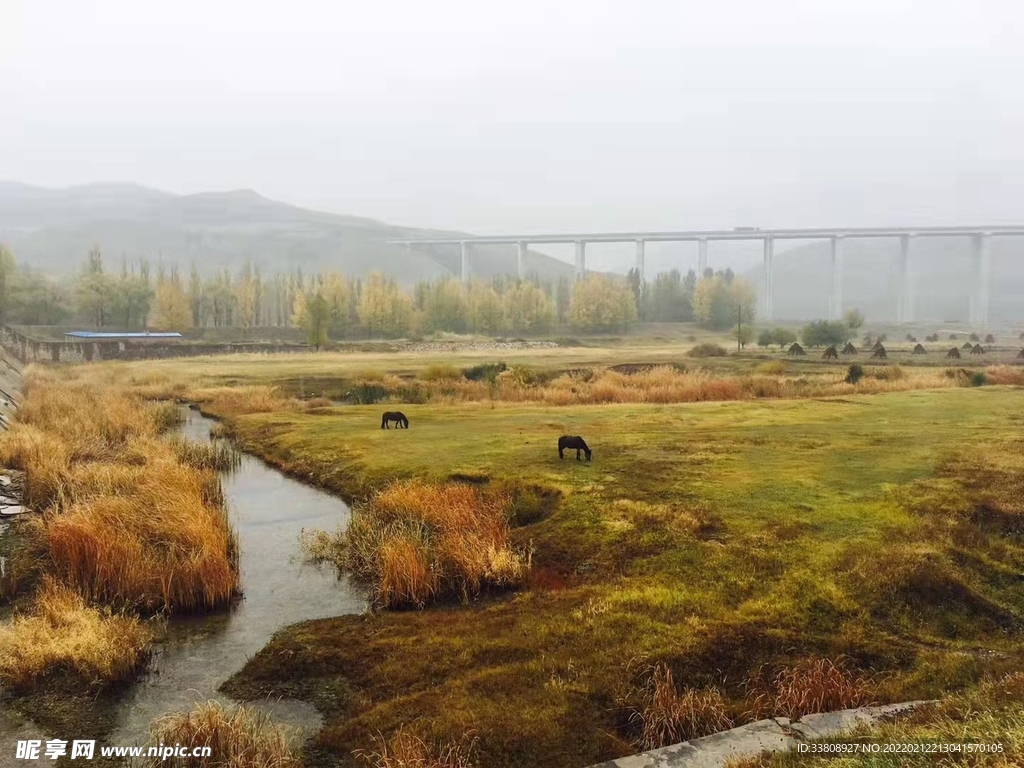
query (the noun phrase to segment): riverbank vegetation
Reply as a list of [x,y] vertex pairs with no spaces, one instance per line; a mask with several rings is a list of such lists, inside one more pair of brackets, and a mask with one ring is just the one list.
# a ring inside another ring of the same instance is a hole
[[136,617],[112,614],[108,609],[89,606],[76,591],[47,579],[40,588],[29,611],[0,626],[0,684],[11,691],[27,691],[49,676],[58,675],[87,688],[127,682],[133,678],[148,659],[153,631]]
[[169,767],[192,768],[300,768],[301,764],[294,741],[285,729],[277,725],[264,713],[249,707],[227,708],[214,700],[195,707],[191,712],[170,715],[154,723],[152,743],[156,745],[180,745],[192,750],[209,748],[209,757],[151,757],[142,764],[148,768]]
[[138,620],[156,614],[210,610],[225,605],[239,592],[237,544],[227,519],[216,471],[226,459],[164,438],[163,432],[178,421],[175,404],[149,404],[115,383],[67,378],[57,371],[35,367],[26,371],[24,401],[12,428],[0,438],[0,464],[23,471],[26,504],[37,514],[14,523],[18,547],[7,560],[2,592],[15,600],[16,616],[1,629],[5,637],[0,676],[24,690],[56,671],[68,672],[87,687],[126,683],[143,664],[153,631]]
[[316,560],[328,559],[369,585],[373,603],[390,608],[409,606],[422,607],[429,603],[454,597],[467,601],[485,592],[513,588],[523,583],[529,570],[529,553],[511,544],[510,521],[514,513],[512,495],[491,488],[480,489],[464,484],[430,485],[413,481],[397,482],[375,492],[367,502],[356,508],[346,529],[331,537],[322,532],[307,541],[307,548]]

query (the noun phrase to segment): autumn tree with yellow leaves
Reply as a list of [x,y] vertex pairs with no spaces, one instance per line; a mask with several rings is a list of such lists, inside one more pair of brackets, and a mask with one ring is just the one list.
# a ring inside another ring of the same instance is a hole
[[160,271],[155,289],[151,312],[151,325],[160,330],[167,331],[183,331],[192,327],[193,314],[191,302],[176,268],[167,275]]
[[567,321],[574,330],[587,332],[621,330],[637,319],[637,309],[633,293],[628,283],[624,280],[598,274],[590,274],[574,285],[568,306]]
[[371,273],[363,284],[359,302],[359,315],[361,323],[370,335],[395,337],[407,334],[411,327],[413,308],[412,300],[408,295],[400,290],[394,278],[387,277],[379,273]]

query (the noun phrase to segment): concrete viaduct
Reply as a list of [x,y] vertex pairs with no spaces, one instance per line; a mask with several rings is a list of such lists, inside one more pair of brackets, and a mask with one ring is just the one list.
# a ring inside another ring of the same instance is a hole
[[739,228],[730,230],[581,233],[465,237],[444,239],[416,239],[390,240],[389,243],[409,247],[435,245],[459,245],[461,249],[461,274],[463,282],[469,280],[469,256],[472,245],[516,245],[518,249],[518,276],[523,277],[526,252],[530,245],[571,243],[575,245],[575,275],[578,280],[586,274],[586,247],[588,243],[635,243],[636,267],[641,277],[645,277],[644,255],[646,242],[698,242],[698,275],[707,268],[707,250],[709,241],[759,240],[763,242],[764,274],[762,280],[760,314],[767,320],[773,319],[773,285],[774,245],[777,240],[830,240],[832,268],[829,319],[838,319],[842,311],[843,243],[850,238],[891,238],[899,240],[900,250],[896,260],[899,282],[897,320],[903,322],[913,321],[913,286],[909,276],[914,237],[967,237],[972,241],[974,267],[970,323],[984,327],[988,321],[991,239],[996,236],[1024,236],[1024,226],[986,226],[778,229]]

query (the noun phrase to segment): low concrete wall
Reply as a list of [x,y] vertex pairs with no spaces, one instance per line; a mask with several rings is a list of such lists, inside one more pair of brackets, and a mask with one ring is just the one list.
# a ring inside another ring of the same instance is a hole
[[837,737],[860,726],[874,726],[931,702],[916,701],[896,704],[809,715],[794,721],[784,718],[765,719],[705,737],[659,749],[602,763],[590,768],[720,768],[729,760],[756,756],[765,751],[772,752],[793,750],[799,743]]
[[306,344],[249,342],[225,343],[212,343],[197,341],[160,342],[148,340],[105,340],[74,342],[66,341],[51,341],[29,338],[20,332],[4,326],[0,331],[0,345],[7,353],[23,363],[64,363],[87,362],[98,360],[127,360],[158,359],[247,352],[283,352],[308,351]]

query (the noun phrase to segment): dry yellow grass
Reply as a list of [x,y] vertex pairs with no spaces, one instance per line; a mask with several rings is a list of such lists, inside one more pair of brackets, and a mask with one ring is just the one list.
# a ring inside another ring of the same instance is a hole
[[463,744],[450,744],[443,746],[431,745],[418,736],[401,728],[389,741],[379,736],[375,738],[377,749],[371,752],[357,751],[355,755],[375,768],[472,768],[476,765],[472,756],[476,742],[471,740]]
[[518,551],[511,545],[509,523],[511,500],[508,494],[492,490],[482,491],[465,484],[432,485],[414,481],[395,483],[376,493],[367,504],[355,509],[348,529],[333,538],[314,532],[306,535],[306,552],[315,559],[330,560],[370,583],[375,603],[387,607],[420,606],[452,595],[466,600],[488,588],[509,588],[523,583],[530,566],[529,553]]
[[37,594],[30,613],[15,617],[10,623],[0,626],[0,684],[15,690],[25,689],[53,673],[69,673],[89,685],[114,684],[131,680],[148,658],[148,647],[152,637],[150,630],[136,618],[112,614],[108,611],[87,606],[82,597],[72,590],[47,579]]
[[749,684],[754,694],[749,716],[753,719],[769,716],[784,716],[795,720],[807,714],[835,711],[873,704],[873,686],[869,677],[854,670],[841,660],[837,662],[826,659],[807,659],[791,667],[779,669],[766,686],[762,680]]
[[179,744],[193,749],[209,747],[209,757],[163,757],[148,758],[144,766],[177,766],[182,768],[300,768],[302,763],[293,748],[287,731],[273,723],[265,714],[250,708],[240,707],[229,710],[217,702],[211,701],[197,707],[191,712],[168,716],[156,722],[153,729],[153,744],[172,745]]
[[217,464],[221,457],[202,455],[158,436],[177,415],[170,408],[148,404],[114,386],[95,382],[58,380],[52,372],[34,367],[28,371],[25,402],[14,429],[0,438],[0,463],[25,471],[28,504],[43,515],[29,521],[27,530],[41,568],[92,602],[144,612],[205,610],[228,602],[238,589],[237,543],[224,511],[218,476],[212,470],[187,464]]
[[289,403],[288,399],[282,396],[277,387],[258,385],[189,389],[189,398],[208,404],[215,410],[234,414],[263,413],[288,409]]
[[719,690],[714,688],[678,690],[668,665],[662,663],[654,666],[650,671],[650,676],[640,695],[640,703],[631,720],[641,728],[636,745],[642,750],[655,749],[732,728],[733,723],[728,714],[727,701]]

